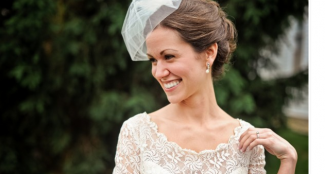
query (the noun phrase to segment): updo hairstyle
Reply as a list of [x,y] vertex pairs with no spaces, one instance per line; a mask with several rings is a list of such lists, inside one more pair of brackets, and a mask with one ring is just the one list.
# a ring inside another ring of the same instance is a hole
[[197,53],[201,53],[210,47],[212,44],[217,43],[218,45],[218,52],[215,60],[212,67],[212,77],[218,79],[222,74],[224,70],[223,65],[229,62],[231,54],[233,53],[236,47],[236,30],[233,24],[230,20],[226,18],[226,13],[222,10],[220,6],[217,2],[210,0],[182,0],[182,1],[178,9],[162,21],[159,25],[173,29],[174,29],[179,33],[181,38],[192,46]]

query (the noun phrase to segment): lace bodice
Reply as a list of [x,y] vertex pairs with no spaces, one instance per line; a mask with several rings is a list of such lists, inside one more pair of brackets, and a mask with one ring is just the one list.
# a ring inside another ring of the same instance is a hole
[[136,174],[222,174],[242,174],[246,173],[255,174],[267,173],[264,169],[265,163],[264,148],[260,145],[257,146],[250,151],[243,153],[238,149],[238,140],[241,134],[250,127],[253,126],[243,120],[239,120],[241,126],[235,127],[234,134],[229,139],[228,143],[220,143],[215,150],[205,150],[198,153],[192,150],[182,148],[176,143],[168,141],[165,135],[158,132],[157,125],[150,120],[150,116],[146,113],[142,113],[135,116],[124,122],[120,132],[115,159],[116,165],[114,169],[113,174],[131,173]]

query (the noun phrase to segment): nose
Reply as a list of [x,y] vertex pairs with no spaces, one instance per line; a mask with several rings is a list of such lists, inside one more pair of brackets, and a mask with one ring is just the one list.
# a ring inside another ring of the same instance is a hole
[[156,65],[152,67],[152,73],[155,78],[160,79],[168,76],[170,72],[169,71],[167,68],[167,66],[162,62],[157,62],[157,64]]

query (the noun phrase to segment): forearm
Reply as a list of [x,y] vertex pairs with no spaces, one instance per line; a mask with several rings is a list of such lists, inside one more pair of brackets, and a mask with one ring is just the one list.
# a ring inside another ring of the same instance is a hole
[[295,150],[294,150],[290,156],[291,157],[289,157],[282,159],[281,160],[280,168],[279,169],[278,174],[294,174],[295,172],[296,165],[297,161],[297,154]]
[[292,162],[288,161],[288,162],[281,161],[280,167],[278,173],[279,174],[294,174],[295,172],[296,162],[290,161]]

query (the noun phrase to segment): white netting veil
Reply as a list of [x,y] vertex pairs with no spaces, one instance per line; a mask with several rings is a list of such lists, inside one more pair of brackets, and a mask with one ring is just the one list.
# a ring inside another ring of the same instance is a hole
[[147,56],[147,52],[145,40],[147,35],[164,19],[178,8],[182,0],[132,0],[124,21],[122,29],[122,35],[127,49],[133,61],[143,61],[148,60]]

